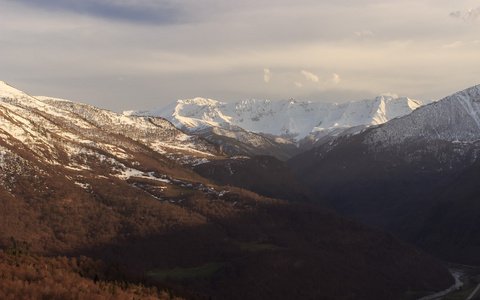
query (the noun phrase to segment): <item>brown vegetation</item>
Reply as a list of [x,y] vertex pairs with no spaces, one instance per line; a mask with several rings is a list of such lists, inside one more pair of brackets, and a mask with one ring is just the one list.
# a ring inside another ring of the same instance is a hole
[[[357,223],[345,220],[326,210],[263,197],[251,192],[231,187],[222,195],[193,189],[181,202],[158,201],[139,188],[120,180],[98,178],[94,181],[83,178],[91,187],[87,190],[56,177],[45,181],[53,192],[46,198],[40,193],[25,192],[23,196],[7,196],[3,202],[9,210],[8,215],[17,217],[17,224],[31,224],[18,231],[12,226],[4,226],[2,244],[11,248],[11,239],[26,241],[30,249],[51,255],[66,254],[75,256],[84,255],[97,258],[126,270],[145,272],[178,268],[196,268],[204,265],[221,263],[222,267],[211,276],[203,277],[170,278],[170,282],[182,287],[191,293],[207,294],[217,298],[248,299],[311,297],[333,298],[350,296],[359,299],[386,299],[398,296],[409,287],[418,290],[432,290],[449,284],[450,278],[438,262],[384,233],[375,231]],[[271,246],[257,251],[247,249],[241,244],[267,244]]]
[[[167,274],[166,279],[176,292],[189,298],[201,298],[206,295],[219,299],[353,298],[358,299],[393,299],[408,290],[436,290],[449,285],[452,279],[442,264],[387,234],[344,219],[326,209],[264,197],[240,188],[215,186],[206,179],[135,140],[135,133],[128,137],[99,128],[89,127],[78,128],[62,115],[53,116],[28,108],[24,114],[31,119],[37,118],[36,130],[49,137],[49,145],[34,140],[25,143],[10,136],[0,140],[0,150],[5,152],[0,165],[0,248],[4,249],[5,277],[0,282],[4,296],[15,297],[20,287],[30,298],[34,294],[63,298],[68,291],[81,298],[86,287],[103,296],[100,282],[136,282],[144,282],[143,276],[136,277],[130,274]],[[96,263],[102,260],[108,268],[98,274],[98,282],[82,264]],[[123,180],[117,176],[128,167],[152,174]],[[92,143],[80,143],[61,136],[61,130],[83,137]],[[189,276],[171,276],[172,270],[180,270]],[[152,282],[155,286],[164,287],[166,282]],[[202,276],[191,275],[200,269]],[[111,288],[120,293],[116,283]],[[25,251],[32,252],[33,256],[24,255]]]
[[23,299],[82,299],[89,300],[116,299],[121,300],[142,299],[181,300],[166,291],[159,291],[154,287],[146,287],[141,284],[134,284],[123,281],[106,280],[107,268],[105,264],[82,256],[78,258],[71,258],[61,257],[51,258],[28,254],[19,249],[9,249],[5,252],[0,249],[0,299],[8,300]]

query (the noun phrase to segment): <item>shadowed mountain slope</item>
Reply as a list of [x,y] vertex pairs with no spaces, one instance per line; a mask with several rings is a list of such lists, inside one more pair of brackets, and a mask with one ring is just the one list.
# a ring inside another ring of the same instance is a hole
[[[169,135],[174,129],[167,126],[152,126],[147,119],[116,119],[120,126],[152,130],[151,139],[142,134],[123,133],[110,123],[98,120],[115,115],[79,105],[64,110],[58,104],[41,101],[2,83],[0,98],[0,246],[4,250],[23,245],[36,255],[54,256],[63,255],[78,258],[85,256],[101,260],[110,267],[109,278],[124,280],[124,274],[142,274],[157,281],[159,287],[172,286],[179,295],[195,295],[189,298],[241,299],[340,298],[371,299],[396,299],[408,292],[440,290],[452,284],[452,277],[440,262],[389,234],[343,218],[323,208],[264,197],[247,190],[217,185],[195,173],[186,166],[192,161],[223,159],[223,155],[199,139],[198,149],[193,139],[181,132]],[[95,116],[79,113],[86,109]]]
[[[480,216],[480,211],[473,205],[476,191],[472,182],[478,181],[477,158],[480,151],[480,86],[475,86],[418,109],[408,116],[393,120],[381,126],[367,130],[359,135],[340,138],[292,159],[288,163],[297,175],[328,201],[339,213],[389,230],[409,241],[415,242],[432,251],[436,246],[427,245],[432,235],[442,242],[446,248],[434,250],[447,259],[467,263],[480,263],[479,259],[471,255],[463,256],[453,251],[458,245],[458,239],[462,239],[462,247],[478,249],[478,237],[471,234],[478,231],[476,221],[470,223],[471,229],[457,232],[454,219],[457,218],[460,225],[464,216],[460,211],[469,210],[471,215]],[[455,196],[453,190],[459,192]],[[450,205],[451,209],[445,210]]]

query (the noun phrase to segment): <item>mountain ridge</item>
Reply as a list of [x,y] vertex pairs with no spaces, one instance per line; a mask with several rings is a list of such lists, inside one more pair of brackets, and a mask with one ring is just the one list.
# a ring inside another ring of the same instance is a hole
[[[440,255],[445,259],[468,264],[478,264],[480,260],[475,255],[479,250],[478,236],[471,232],[480,229],[472,217],[480,212],[476,206],[470,206],[473,211],[468,214],[471,228],[456,232],[457,237],[448,229],[461,227],[454,224],[454,214],[448,215],[441,207],[460,205],[454,211],[466,211],[478,192],[472,184],[464,185],[457,178],[466,178],[466,174],[480,174],[477,170],[480,151],[480,128],[477,123],[480,110],[480,85],[476,85],[419,108],[410,114],[390,121],[379,126],[370,128],[355,136],[341,137],[297,156],[287,162],[296,175],[324,198],[341,214],[390,231],[410,242],[416,243],[432,253]],[[459,186],[466,188],[458,195],[470,195],[457,200],[452,190],[460,191]],[[442,219],[450,225],[446,228],[438,224]],[[458,240],[462,240],[462,251],[457,251]]]
[[[407,114],[426,103],[405,97],[397,98],[384,95],[375,98],[345,103],[331,103],[290,100],[276,101],[251,99],[228,103],[224,103],[216,100],[200,98],[181,100],[163,107],[139,111],[125,111],[124,115],[160,116],[169,120],[179,128],[199,129],[203,126],[212,126],[230,129],[236,126],[252,132],[270,134],[284,138],[296,143],[317,132],[326,130],[330,131],[337,128],[365,125],[375,125],[382,124],[391,119]],[[272,121],[277,119],[281,121]]]
[[412,100],[406,97],[395,98],[391,96],[383,95],[372,99],[342,103],[331,103],[300,101],[293,99],[280,101],[260,100],[245,100],[229,103],[224,103],[216,100],[200,98],[181,100],[163,107],[140,111],[124,111],[125,115],[151,116],[164,118],[170,121],[177,127],[190,134],[197,134],[211,141],[220,144],[227,153],[233,155],[271,155],[285,161],[295,155],[339,136],[357,134],[369,127],[385,123],[389,120],[408,114],[429,101]]

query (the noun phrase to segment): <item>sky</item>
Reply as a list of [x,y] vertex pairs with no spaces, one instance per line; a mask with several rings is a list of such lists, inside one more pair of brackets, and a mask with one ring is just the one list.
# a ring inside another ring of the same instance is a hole
[[424,100],[441,98],[480,83],[480,1],[458,0],[404,0],[400,1],[378,0],[240,0],[19,0],[0,0],[0,80],[34,96],[48,96],[72,100],[119,112],[124,110],[153,108],[166,105],[180,99],[202,97],[227,102],[249,99],[280,100],[294,98],[302,101],[345,102],[372,98],[384,93]]

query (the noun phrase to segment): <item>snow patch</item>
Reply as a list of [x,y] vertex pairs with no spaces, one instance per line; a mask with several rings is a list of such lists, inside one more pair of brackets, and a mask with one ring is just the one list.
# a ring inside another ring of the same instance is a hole
[[161,178],[156,177],[153,172],[146,172],[131,168],[125,168],[121,173],[116,176],[121,179],[126,180],[132,177],[140,178],[144,178],[162,182],[168,183],[172,182],[170,180],[165,177],[162,176]]

